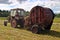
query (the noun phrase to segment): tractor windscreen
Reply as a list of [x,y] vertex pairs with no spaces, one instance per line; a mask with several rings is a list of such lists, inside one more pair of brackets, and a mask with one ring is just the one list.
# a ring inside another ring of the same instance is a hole
[[24,16],[24,11],[18,10],[18,13],[20,16]]

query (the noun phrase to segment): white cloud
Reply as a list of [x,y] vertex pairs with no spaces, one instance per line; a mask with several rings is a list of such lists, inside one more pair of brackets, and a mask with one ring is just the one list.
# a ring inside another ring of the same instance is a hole
[[8,7],[8,4],[0,4],[0,9],[3,10],[10,10],[12,8]]
[[60,10],[56,10],[56,11],[53,12],[55,13],[60,13]]
[[[9,0],[8,2],[12,4],[0,4],[0,9],[4,10],[2,9],[9,10],[13,8],[22,8],[28,11],[30,11],[32,7],[37,6],[35,5],[40,5],[41,6],[50,8],[55,12],[60,12],[60,0],[32,0],[34,1],[28,0]],[[23,3],[20,3],[21,2]]]

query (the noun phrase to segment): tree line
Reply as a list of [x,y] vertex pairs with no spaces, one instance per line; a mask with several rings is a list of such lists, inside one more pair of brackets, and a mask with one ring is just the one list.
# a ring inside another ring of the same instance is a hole
[[[0,17],[8,17],[10,15],[10,11],[6,10],[0,10]],[[26,11],[25,14],[27,17],[29,15],[29,11]],[[56,17],[60,17],[60,12],[59,14],[55,13]]]
[[0,17],[6,17],[10,15],[10,11],[6,10],[0,10]]
[[54,14],[57,16],[55,17],[60,17],[60,12],[59,14]]

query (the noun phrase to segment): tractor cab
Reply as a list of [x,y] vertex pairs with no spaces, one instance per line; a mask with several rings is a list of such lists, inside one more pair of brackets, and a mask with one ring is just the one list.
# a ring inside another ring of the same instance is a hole
[[25,11],[26,10],[17,8],[15,9],[11,9],[10,14],[9,18],[8,16],[8,21],[10,22],[12,27],[18,27],[19,24],[21,27],[24,27],[24,19],[25,15]]
[[22,9],[16,8],[18,9],[11,9],[11,12],[10,16],[25,16],[24,12],[25,13],[26,12]]

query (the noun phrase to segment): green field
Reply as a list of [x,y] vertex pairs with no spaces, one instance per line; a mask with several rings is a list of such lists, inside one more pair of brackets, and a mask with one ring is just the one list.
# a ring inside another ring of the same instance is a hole
[[[12,28],[8,22],[8,26],[4,26],[3,23],[3,22],[6,18],[1,17],[0,20],[0,40],[60,40],[60,24],[53,24],[50,32],[41,33],[39,34],[35,34],[30,31],[28,31],[24,29],[22,29]],[[54,23],[60,23],[60,18],[55,17],[57,18],[54,19]]]
[[6,17],[0,17],[0,20],[6,20],[8,18]]

